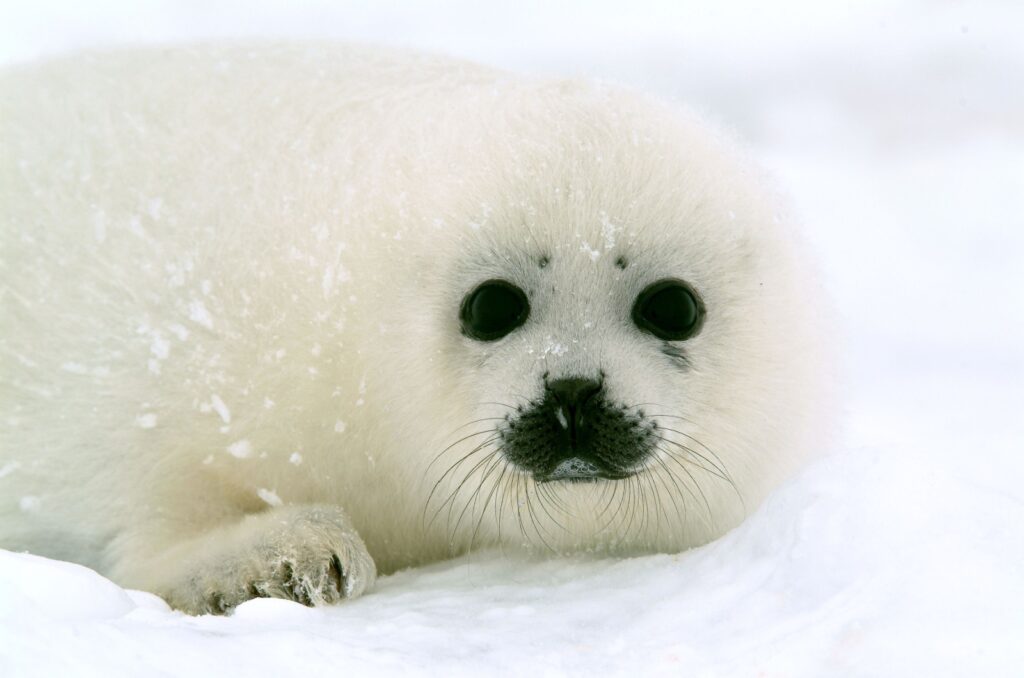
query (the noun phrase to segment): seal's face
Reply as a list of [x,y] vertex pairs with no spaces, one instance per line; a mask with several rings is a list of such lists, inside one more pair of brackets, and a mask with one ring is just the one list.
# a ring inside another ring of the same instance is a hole
[[[656,421],[614,399],[605,388],[605,373],[602,368],[597,375],[561,375],[553,380],[548,370],[541,375],[542,388],[539,396],[507,415],[499,434],[502,450],[509,461],[539,482],[562,480],[578,481],[626,478],[642,470],[661,438]],[[703,324],[705,308],[693,288],[681,280],[665,279],[647,286],[634,301],[630,319],[636,328],[666,342],[682,342],[696,335]],[[481,342],[499,341],[529,321],[530,305],[527,293],[506,280],[488,280],[471,291],[462,302],[461,319],[463,335]],[[627,261],[621,257],[616,262],[616,268],[624,269]],[[667,345],[670,355],[681,355],[677,349]],[[544,267],[550,263],[550,258],[544,257]]]
[[[444,429],[426,474],[428,515],[447,514],[454,533],[463,525],[500,539],[503,522],[535,542],[573,549],[624,543],[662,550],[703,543],[737,522],[798,461],[805,450],[815,391],[810,373],[817,367],[797,260],[765,192],[702,131],[655,120],[609,119],[598,105],[596,128],[561,132],[545,122],[518,138],[510,122],[500,149],[476,149],[465,175],[486,157],[492,162],[459,200],[444,202],[433,237],[450,239],[447,246],[422,249],[446,252],[444,282],[429,307],[430,337],[438,338],[424,358],[439,368],[430,384],[431,426]],[[436,262],[424,260],[415,270],[432,270]]]
[[[442,514],[452,513],[450,528],[457,529],[464,510],[468,525],[494,526],[504,509],[531,541],[570,546],[626,540],[649,544],[681,528],[684,517],[697,516],[705,522],[726,519],[743,509],[732,474],[738,461],[734,439],[719,433],[720,418],[745,399],[724,400],[737,372],[756,380],[757,366],[745,369],[744,334],[733,335],[732,311],[716,306],[747,285],[747,274],[734,272],[731,280],[720,280],[718,267],[736,267],[738,255],[725,246],[718,259],[707,257],[707,244],[683,230],[622,226],[594,252],[588,230],[537,224],[480,241],[482,246],[448,296],[449,354],[465,378],[458,391],[469,403],[444,462],[434,466],[453,486],[435,493],[435,507],[447,501]],[[533,516],[519,520],[518,501],[533,507]],[[531,240],[530,232],[545,233],[544,240]]]

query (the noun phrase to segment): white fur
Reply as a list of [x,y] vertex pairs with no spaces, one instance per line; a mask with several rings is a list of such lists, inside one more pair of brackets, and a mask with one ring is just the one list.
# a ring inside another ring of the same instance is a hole
[[[575,81],[532,80],[440,58],[322,45],[120,51],[10,69],[0,79],[0,465],[0,545],[84,562],[128,585],[155,590],[190,612],[230,606],[262,585],[269,595],[287,595],[277,571],[283,561],[307,570],[305,600],[319,603],[329,555],[341,552],[350,595],[373,582],[373,562],[384,573],[488,544],[620,553],[675,551],[706,542],[732,527],[817,446],[825,410],[816,284],[805,273],[804,257],[764,184],[721,138],[683,110],[619,88]],[[683,445],[673,479],[662,465],[630,481],[538,486],[505,464],[477,464],[493,443],[443,475],[488,436],[508,408],[538,396],[543,372],[568,377],[604,370],[610,396],[650,413]],[[701,293],[709,313],[701,334],[684,343],[692,369],[680,370],[630,320],[631,304],[643,286],[665,276],[686,279]],[[497,343],[477,343],[459,333],[458,308],[465,293],[487,278],[506,278],[529,292],[532,313],[526,325]]]

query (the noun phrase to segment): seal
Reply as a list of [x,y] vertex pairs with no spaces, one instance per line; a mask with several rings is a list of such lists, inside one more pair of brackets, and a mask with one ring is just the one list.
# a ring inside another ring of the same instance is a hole
[[100,52],[7,69],[0,78],[0,169],[0,546],[86,563],[124,586],[153,591],[187,613],[223,613],[253,596],[277,596],[317,605],[357,596],[382,574],[491,545],[560,554],[677,552],[712,540],[737,524],[781,481],[820,447],[828,400],[819,288],[800,240],[767,183],[729,140],[683,108],[610,84],[522,77],[436,56],[325,44],[244,44]]

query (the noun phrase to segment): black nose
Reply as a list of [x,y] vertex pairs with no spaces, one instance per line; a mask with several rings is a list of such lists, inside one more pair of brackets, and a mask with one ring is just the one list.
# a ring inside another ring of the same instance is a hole
[[645,424],[642,416],[629,413],[626,408],[611,401],[604,385],[603,375],[598,379],[571,377],[548,382],[546,374],[543,381],[544,395],[507,418],[507,424],[500,429],[501,448],[506,459],[520,469],[529,472],[537,482],[564,481],[578,482],[625,478],[633,475],[654,447],[651,427]]
[[555,416],[561,426],[566,429],[573,447],[579,442],[586,422],[584,415],[587,403],[603,390],[603,383],[591,379],[575,378],[566,378],[547,383],[545,387],[552,397],[555,407]]

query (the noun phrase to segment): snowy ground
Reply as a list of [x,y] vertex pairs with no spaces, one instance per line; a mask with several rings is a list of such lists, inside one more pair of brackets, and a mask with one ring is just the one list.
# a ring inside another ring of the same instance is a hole
[[349,3],[225,4],[173,3],[0,5],[0,61],[11,62],[82,45],[224,35],[312,35],[421,46],[530,72],[585,74],[620,80],[681,98],[736,129],[778,177],[814,240],[846,330],[848,417],[833,454],[785,486],[744,525],[714,544],[688,553],[623,560],[534,561],[484,553],[385,578],[371,595],[333,609],[308,609],[284,601],[252,600],[229,618],[190,618],[170,611],[152,595],[126,592],[80,566],[0,551],[0,676],[435,674],[842,676],[1024,676],[1024,247],[1024,5],[1010,2],[808,3],[629,3],[628,11],[604,2],[575,5],[486,5],[467,1],[414,8]]

